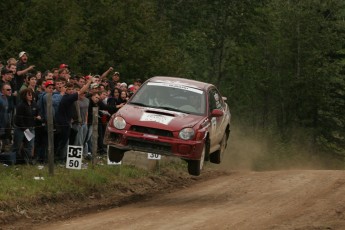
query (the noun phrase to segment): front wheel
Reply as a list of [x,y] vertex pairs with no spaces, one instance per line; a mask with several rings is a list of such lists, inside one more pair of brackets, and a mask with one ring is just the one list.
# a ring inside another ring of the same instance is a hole
[[206,148],[206,146],[204,145],[201,156],[200,160],[188,160],[188,171],[190,175],[199,176],[203,167],[204,163]]
[[125,151],[111,146],[109,146],[108,155],[110,161],[115,162],[117,163],[121,161],[124,155]]
[[211,163],[220,164],[223,158],[224,153],[227,146],[227,136],[226,132],[223,136],[222,140],[220,144],[220,149],[211,154],[210,155],[210,161]]

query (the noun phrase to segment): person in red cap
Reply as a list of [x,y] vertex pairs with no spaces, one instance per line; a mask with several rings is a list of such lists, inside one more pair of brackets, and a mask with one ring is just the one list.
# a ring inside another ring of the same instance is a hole
[[41,92],[38,96],[38,102],[37,100],[38,110],[41,117],[42,126],[38,127],[36,127],[35,133],[37,138],[35,140],[35,155],[40,163],[45,163],[47,160],[48,137],[47,128],[47,115],[46,106],[47,96],[49,93],[52,94],[54,89],[54,82],[51,80],[47,80],[44,84],[44,92]]
[[65,68],[69,68],[70,67],[66,64],[60,64],[59,68],[61,69]]

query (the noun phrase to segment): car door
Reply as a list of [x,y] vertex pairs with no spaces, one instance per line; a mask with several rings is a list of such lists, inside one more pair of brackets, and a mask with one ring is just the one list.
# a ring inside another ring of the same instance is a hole
[[226,105],[223,100],[221,95],[217,89],[215,88],[211,88],[208,92],[209,112],[210,115],[212,111],[212,110],[217,109],[222,110],[224,114],[223,116],[217,117],[212,117],[210,118],[211,122],[210,137],[211,150],[213,148],[212,147],[220,143],[224,134],[226,126],[227,126],[226,117],[226,113],[227,113],[226,109]]

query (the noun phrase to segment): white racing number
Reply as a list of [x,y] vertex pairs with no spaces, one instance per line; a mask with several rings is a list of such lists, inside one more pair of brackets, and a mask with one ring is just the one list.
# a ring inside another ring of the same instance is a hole
[[161,159],[161,155],[160,154],[148,153],[148,159],[153,160],[160,160]]
[[68,145],[67,159],[66,162],[66,168],[73,169],[81,169],[82,161],[82,157],[83,147],[81,146]]

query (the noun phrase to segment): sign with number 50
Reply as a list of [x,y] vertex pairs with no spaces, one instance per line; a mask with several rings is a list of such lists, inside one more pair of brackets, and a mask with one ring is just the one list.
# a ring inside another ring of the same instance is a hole
[[78,146],[68,145],[67,159],[66,162],[66,168],[73,169],[81,169],[82,161],[82,156],[83,148],[82,146]]
[[155,160],[160,160],[161,159],[161,155],[160,154],[148,153],[148,159]]

